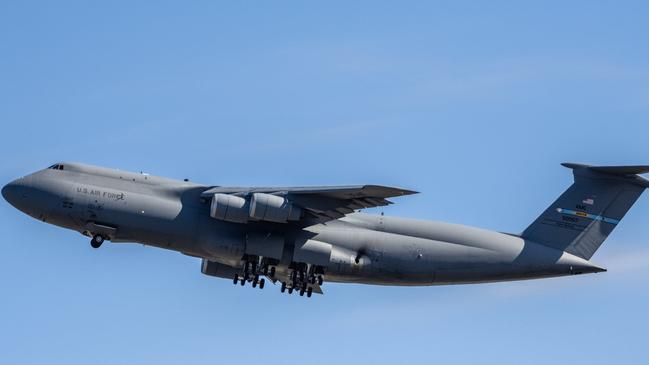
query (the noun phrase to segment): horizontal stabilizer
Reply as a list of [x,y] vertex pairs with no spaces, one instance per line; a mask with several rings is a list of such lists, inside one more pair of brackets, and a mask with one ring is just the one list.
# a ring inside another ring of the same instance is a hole
[[626,181],[642,186],[646,188],[649,187],[649,180],[637,174],[642,174],[649,173],[649,166],[645,165],[635,166],[594,166],[582,164],[570,163],[562,163],[562,166],[575,170],[575,172],[580,171],[588,171],[603,174],[612,175],[625,178]]

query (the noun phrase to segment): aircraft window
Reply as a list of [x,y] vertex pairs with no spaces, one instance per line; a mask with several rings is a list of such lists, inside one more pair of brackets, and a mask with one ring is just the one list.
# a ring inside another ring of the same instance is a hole
[[48,168],[48,169],[63,170],[64,170],[64,165],[58,164],[54,164],[56,165],[53,165],[49,167]]

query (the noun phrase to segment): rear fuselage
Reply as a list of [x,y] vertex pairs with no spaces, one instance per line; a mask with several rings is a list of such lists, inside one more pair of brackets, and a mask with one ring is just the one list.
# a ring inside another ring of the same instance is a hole
[[247,252],[250,235],[256,234],[281,236],[285,247],[277,266],[278,274],[286,276],[304,242],[315,242],[329,248],[322,264],[326,281],[389,285],[427,285],[515,280],[603,271],[588,261],[556,249],[524,240],[517,236],[452,224],[353,213],[337,220],[310,225],[253,222],[248,224],[232,223],[210,218],[209,203],[200,194],[210,187],[188,182],[79,164],[64,164],[64,169],[46,169],[17,180],[3,190],[6,199],[17,208],[37,219],[89,235],[101,233],[114,242],[134,242],[172,250],[218,263],[231,268],[234,273],[240,268]]

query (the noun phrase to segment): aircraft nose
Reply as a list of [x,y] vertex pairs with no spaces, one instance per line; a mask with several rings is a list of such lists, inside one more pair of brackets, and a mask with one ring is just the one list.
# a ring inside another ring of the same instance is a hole
[[2,188],[1,192],[4,199],[12,205],[16,207],[16,203],[19,199],[21,188],[21,184],[17,180],[11,182]]

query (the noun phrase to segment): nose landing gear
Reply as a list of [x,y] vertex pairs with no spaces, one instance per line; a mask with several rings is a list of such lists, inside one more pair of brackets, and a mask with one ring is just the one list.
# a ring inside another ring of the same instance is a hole
[[105,241],[105,237],[101,235],[97,234],[93,236],[90,243],[92,247],[96,249],[100,247],[104,242]]

